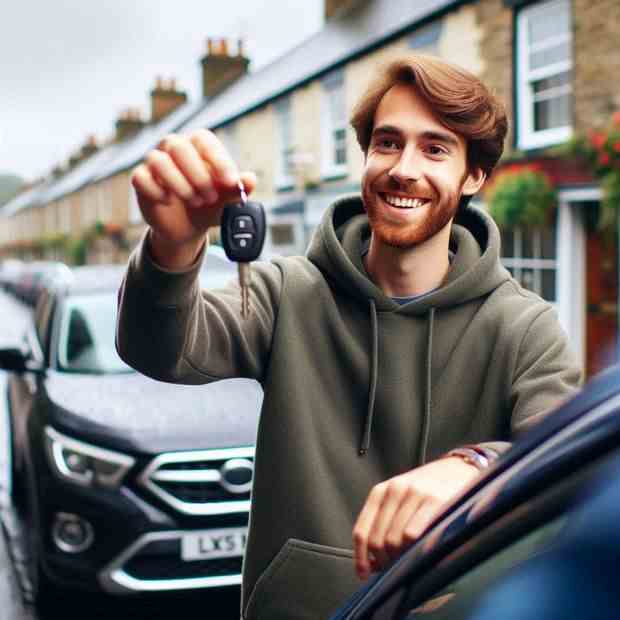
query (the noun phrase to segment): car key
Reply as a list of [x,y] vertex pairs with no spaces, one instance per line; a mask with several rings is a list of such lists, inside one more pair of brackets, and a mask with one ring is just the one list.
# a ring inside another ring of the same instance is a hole
[[239,277],[239,283],[241,291],[241,314],[244,319],[248,319],[250,311],[249,298],[251,278],[250,262],[256,260],[262,251],[266,231],[265,210],[261,203],[248,201],[244,186],[239,180],[240,202],[228,204],[224,207],[221,223],[221,234],[222,242],[226,255],[230,260],[238,263]]

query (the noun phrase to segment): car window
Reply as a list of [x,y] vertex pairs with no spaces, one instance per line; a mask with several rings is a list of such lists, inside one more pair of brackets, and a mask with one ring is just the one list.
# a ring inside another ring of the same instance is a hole
[[54,297],[46,292],[44,292],[36,307],[35,316],[35,329],[38,340],[45,357],[47,361],[49,344],[51,317],[54,305]]
[[527,560],[550,549],[558,540],[568,521],[566,514],[561,516],[527,534],[509,546],[503,549],[469,571],[420,605],[410,610],[402,617],[407,620],[422,619],[427,620],[453,620],[466,618],[473,610],[480,598],[494,582],[507,575]]
[[120,359],[115,348],[116,296],[114,292],[68,296],[63,304],[58,345],[58,365],[61,370],[70,372],[101,373],[131,372],[131,368]]

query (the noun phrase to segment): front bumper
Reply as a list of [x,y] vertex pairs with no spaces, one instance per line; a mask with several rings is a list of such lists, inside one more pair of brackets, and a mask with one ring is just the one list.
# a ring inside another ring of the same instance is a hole
[[184,530],[150,532],[143,535],[120,554],[101,571],[98,576],[102,589],[109,593],[118,594],[211,588],[241,584],[242,557],[223,558],[193,562],[184,562],[180,558],[180,547],[182,536],[188,533]]
[[[61,585],[91,590],[101,590],[115,595],[234,586],[241,583],[242,556],[186,561],[181,558],[181,542],[184,535],[210,530],[247,527],[250,500],[220,502],[214,501],[202,502],[202,508],[187,510],[196,490],[191,480],[170,487],[170,475],[178,471],[179,455],[188,456],[192,467],[204,461],[204,452],[190,453],[174,453],[174,458],[161,455],[147,462],[140,462],[129,475],[127,485],[115,491],[85,487],[60,478],[50,467],[45,458],[38,459],[36,470],[39,509],[37,522],[42,535],[41,564],[48,578]],[[59,549],[49,532],[58,512],[74,514],[91,523],[94,533],[94,544],[82,552],[70,554]],[[186,499],[177,505],[147,482],[147,476],[156,471],[154,463],[159,467],[163,462],[167,468],[165,480],[154,478],[156,483],[167,486]],[[213,498],[212,481],[204,493],[198,493],[200,499]],[[231,456],[238,459],[238,454],[231,449]],[[226,455],[218,450],[218,458]]]

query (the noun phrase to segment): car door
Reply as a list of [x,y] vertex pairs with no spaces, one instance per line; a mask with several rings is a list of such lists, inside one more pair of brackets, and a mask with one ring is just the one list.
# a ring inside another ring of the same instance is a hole
[[[584,412],[532,450],[525,453],[509,468],[482,488],[459,508],[449,515],[381,578],[337,615],[338,619],[391,620],[431,619],[450,620],[486,620],[493,615],[482,615],[485,603],[520,571],[538,570],[536,562],[548,562],[548,573],[557,576],[563,563],[554,558],[557,550],[570,545],[570,538],[577,522],[584,528],[582,510],[588,506],[589,496],[600,480],[609,481],[620,494],[620,397],[616,391]],[[520,601],[518,596],[504,595],[505,612]],[[610,551],[620,555],[620,540]],[[494,615],[504,620],[505,615]]]

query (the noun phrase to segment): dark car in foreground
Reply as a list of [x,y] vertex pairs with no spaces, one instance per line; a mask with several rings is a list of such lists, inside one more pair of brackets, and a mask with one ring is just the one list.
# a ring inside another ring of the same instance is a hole
[[580,393],[530,431],[430,527],[423,537],[383,573],[372,578],[333,616],[331,620],[488,620],[584,618],[620,618],[620,591],[617,571],[620,551],[620,366],[599,375]]
[[[80,267],[42,293],[22,347],[0,350],[0,367],[8,371],[6,394],[1,397],[8,410],[11,429],[12,513],[26,546],[26,587],[33,599],[60,586],[99,590],[117,594],[238,586],[250,504],[255,434],[263,394],[258,382],[235,378],[201,386],[174,385],[151,380],[127,367],[117,355],[114,343],[117,291],[124,271],[123,267]],[[203,285],[217,288],[236,276],[236,267],[212,248]]]

